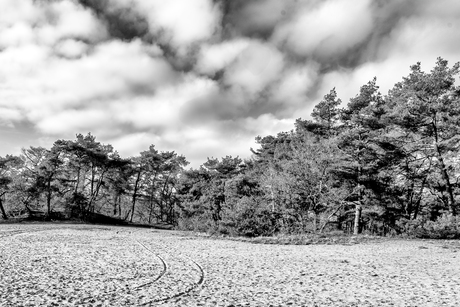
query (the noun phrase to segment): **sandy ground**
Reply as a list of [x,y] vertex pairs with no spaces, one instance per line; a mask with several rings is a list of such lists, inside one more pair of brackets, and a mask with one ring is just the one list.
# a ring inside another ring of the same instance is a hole
[[345,245],[317,245],[299,246],[255,244],[192,236],[185,233],[132,228],[79,225],[0,225],[0,306],[460,306],[460,241],[386,240],[372,243]]

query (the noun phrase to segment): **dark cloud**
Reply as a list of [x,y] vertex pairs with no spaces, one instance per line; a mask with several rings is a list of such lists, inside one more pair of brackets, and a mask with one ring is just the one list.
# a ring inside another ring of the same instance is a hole
[[110,35],[114,38],[130,41],[136,38],[151,42],[153,40],[153,36],[149,31],[149,25],[148,21],[145,17],[138,13],[138,11],[135,7],[135,3],[131,1],[130,5],[126,5],[120,6],[118,1],[108,0],[78,0],[82,5],[94,11],[97,16],[105,21]]
[[412,0],[395,0],[391,1],[383,0],[374,0],[371,7],[375,18],[373,31],[369,38],[358,53],[361,58],[361,62],[372,61],[377,60],[382,44],[388,43],[387,37],[397,28],[400,22],[419,13],[419,7],[417,1],[419,5],[422,1]]
[[216,0],[221,6],[223,11],[222,26],[225,39],[232,36],[243,36],[262,39],[268,39],[272,34],[278,23],[282,20],[289,19],[296,6],[297,0],[286,0],[282,1],[276,0]]

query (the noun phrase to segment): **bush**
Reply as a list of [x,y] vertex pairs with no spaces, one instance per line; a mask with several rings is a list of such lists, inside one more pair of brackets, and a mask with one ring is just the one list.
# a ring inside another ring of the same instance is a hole
[[177,229],[182,230],[186,230],[200,232],[213,232],[216,227],[212,221],[212,220],[207,217],[207,216],[203,214],[204,215],[196,215],[188,217],[182,217],[178,219],[177,224]]
[[405,219],[399,221],[399,225],[404,233],[412,237],[420,238],[433,239],[460,239],[460,217],[449,214],[444,214],[434,221],[429,220],[425,217],[419,218],[415,220],[409,220]]
[[264,236],[268,236],[272,235],[279,230],[278,219],[275,213],[268,210],[263,204],[261,199],[253,197],[244,197],[239,199],[233,210],[228,210],[226,213],[226,221],[224,225],[233,229],[228,232],[249,237]]

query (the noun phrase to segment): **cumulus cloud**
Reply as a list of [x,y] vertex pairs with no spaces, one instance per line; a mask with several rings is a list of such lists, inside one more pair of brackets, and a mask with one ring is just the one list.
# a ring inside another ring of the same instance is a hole
[[[77,61],[70,59],[54,56],[54,50],[36,46],[29,46],[8,50],[0,54],[0,63],[9,69],[5,71],[3,86],[16,93],[13,98],[19,102],[15,105],[28,111],[31,120],[39,120],[48,113],[71,107],[75,108],[92,104],[99,100],[103,101],[112,97],[131,96],[154,92],[156,88],[174,81],[176,74],[164,59],[149,56],[139,41],[135,41],[128,43],[113,41],[95,46],[90,55],[83,57]],[[74,47],[71,52],[79,52]],[[58,49],[59,54],[63,51]]]
[[286,0],[282,1],[274,0],[251,1],[243,0],[238,0],[228,1],[222,0],[225,15],[223,19],[223,26],[230,32],[236,33],[244,36],[260,38],[266,38],[270,36],[280,21],[291,18],[293,13],[299,5],[298,0]]
[[249,45],[251,40],[245,39],[238,38],[240,39],[231,40],[212,45],[205,45],[201,47],[199,54],[197,58],[196,70],[200,73],[206,74],[211,76],[227,67],[234,62]]
[[63,110],[45,118],[37,123],[37,127],[45,133],[58,135],[74,131],[79,131],[88,129],[93,131],[94,125],[101,126],[106,126],[110,121],[110,116],[109,118],[103,109],[95,109],[75,110],[72,109],[68,110]]
[[147,40],[151,39],[149,31],[149,24],[146,17],[140,12],[136,2],[129,0],[79,0],[79,3],[93,11],[100,19],[105,24],[110,35],[112,37],[124,40],[142,39]]
[[329,61],[341,56],[351,49],[365,41],[372,31],[373,22],[372,13],[370,9],[371,0],[356,0],[351,6],[349,1],[343,0],[331,0],[320,3],[313,8],[309,7],[299,11],[291,22],[287,22],[277,28],[273,36],[274,41],[281,45],[285,45],[288,50],[302,57],[310,57],[312,56],[320,61]]
[[[189,119],[184,115],[184,110],[194,106],[190,106],[194,101],[203,97],[216,94],[218,90],[218,88],[214,81],[196,77],[197,76],[187,75],[180,82],[159,88],[154,95],[150,96],[139,97],[128,101],[119,101],[115,104],[113,104],[115,117],[119,122],[127,122],[139,129],[147,129],[152,128],[162,130],[168,128],[172,128],[186,124]],[[130,109],[126,110],[127,103],[131,105]]]
[[273,47],[269,45],[256,41],[249,44],[247,48],[243,49],[236,59],[226,70],[224,76],[224,83],[230,86],[239,87],[250,95],[256,94],[263,90],[268,84],[276,79],[283,69],[284,65],[284,58],[283,54]]
[[44,4],[30,0],[19,1],[7,0],[1,1],[2,17],[2,21],[0,24],[0,48],[16,47],[22,45],[33,44],[51,46],[66,38],[72,38],[95,43],[105,39],[107,35],[104,25],[91,12],[84,9],[76,3],[69,1],[57,1]]
[[1,113],[0,120],[0,126],[14,127],[13,123],[20,120],[22,116],[18,110],[2,107],[0,107],[0,115]]
[[211,38],[219,26],[220,14],[217,6],[210,0],[196,0],[192,1],[186,0],[173,0],[169,1],[155,0],[137,0],[136,2],[140,10],[144,12],[149,22],[150,31],[157,34],[164,43],[168,43],[177,48],[184,48],[196,43]]
[[81,41],[80,41],[73,39],[67,39],[59,42],[55,47],[55,51],[57,55],[68,58],[77,58],[81,57],[86,54],[89,48],[88,45]]
[[56,138],[73,138],[76,133],[92,132],[102,142],[111,144],[125,156],[136,155],[154,143],[159,150],[173,150],[186,156],[196,167],[208,157],[230,155],[248,157],[255,137],[292,129],[294,120],[299,117],[308,118],[315,104],[335,86],[344,104],[359,91],[359,87],[376,76],[384,94],[409,71],[409,66],[420,60],[428,71],[439,55],[453,62],[458,61],[460,4],[455,0],[357,0],[352,2],[343,0],[170,0],[62,0],[56,1],[18,0],[0,0],[0,129],[4,146],[0,155],[20,147],[19,139],[24,140],[22,146],[37,145],[50,146]]
[[319,67],[316,63],[307,63],[302,66],[296,66],[288,68],[282,75],[277,84],[274,85],[271,89],[271,98],[279,107],[277,114],[282,115],[281,117],[288,117],[288,118],[294,114],[298,117],[304,116],[309,114],[301,114],[302,107],[307,101],[311,91],[314,90],[314,95],[317,89],[316,86],[318,81]]

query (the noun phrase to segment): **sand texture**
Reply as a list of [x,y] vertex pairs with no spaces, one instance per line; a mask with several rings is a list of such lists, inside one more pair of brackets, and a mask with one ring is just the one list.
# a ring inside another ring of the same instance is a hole
[[137,228],[79,225],[16,224],[0,226],[0,306],[460,306],[460,241],[407,240],[395,239],[361,244],[313,245],[267,245],[200,237],[181,232]]

